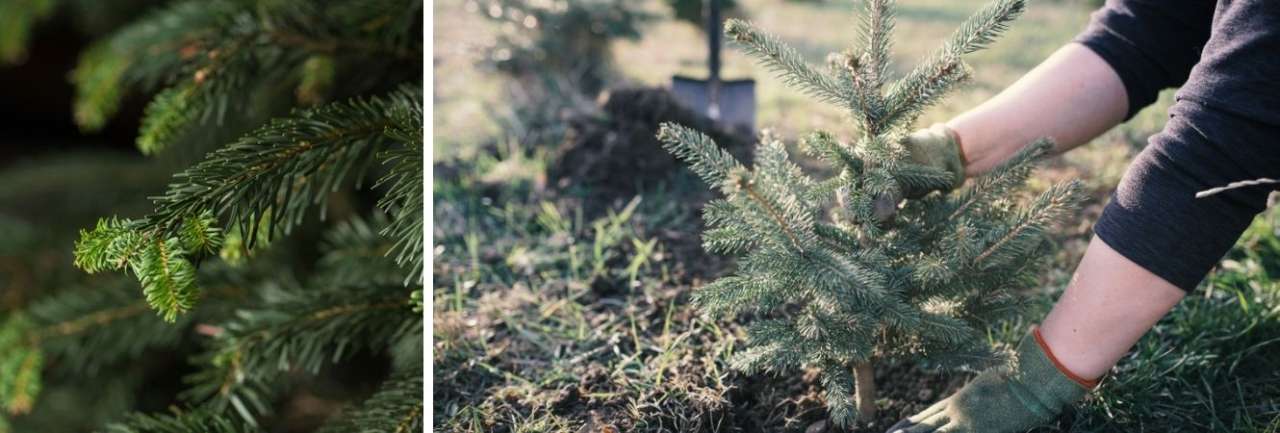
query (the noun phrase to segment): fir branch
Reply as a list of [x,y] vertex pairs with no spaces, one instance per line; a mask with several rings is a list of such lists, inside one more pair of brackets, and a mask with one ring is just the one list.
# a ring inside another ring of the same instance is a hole
[[304,62],[299,68],[299,82],[295,91],[296,97],[299,103],[305,106],[314,106],[326,101],[334,86],[336,71],[336,64],[332,55],[313,55]]
[[702,244],[704,249],[709,252],[720,254],[732,254],[744,252],[754,246],[756,242],[748,232],[748,228],[741,226],[733,227],[720,227],[710,228],[704,231],[702,235]]
[[983,268],[990,268],[1000,261],[1023,256],[1028,253],[1028,242],[1035,242],[1039,240],[1039,235],[1054,221],[1075,208],[1082,198],[1082,186],[1078,180],[1054,185],[1040,195],[1021,213],[1015,219],[1015,223],[996,240],[974,259],[974,263]]
[[232,3],[222,0],[189,0],[175,3],[157,10],[113,33],[110,37],[95,44],[82,54],[70,78],[76,88],[75,118],[81,129],[88,132],[99,130],[117,112],[125,90],[134,87],[151,90],[169,82],[172,77],[183,70],[183,65],[203,50],[204,38],[214,33],[235,10]]
[[800,238],[791,226],[792,219],[784,217],[783,211],[781,212],[768,200],[760,193],[750,176],[744,170],[739,172],[738,180],[735,183],[739,189],[746,194],[754,204],[764,211],[772,221],[774,226],[782,232],[790,242],[792,247],[797,251],[803,251],[805,244],[801,242]]
[[754,155],[754,168],[763,182],[770,185],[777,185],[788,194],[799,195],[812,188],[815,182],[801,170],[801,168],[790,160],[785,143],[770,130],[766,130],[761,133]]
[[666,150],[687,163],[694,172],[699,176],[710,186],[722,188],[730,173],[743,167],[733,155],[717,145],[710,137],[691,128],[669,122],[663,122],[660,127],[657,136]]
[[5,0],[0,2],[0,63],[16,64],[26,59],[28,40],[36,23],[48,17],[54,10],[57,3],[55,0]]
[[387,46],[372,41],[356,39],[346,39],[334,36],[324,37],[318,37],[295,32],[277,30],[267,33],[272,41],[284,46],[302,49],[309,52],[327,55],[339,54],[346,50],[353,50],[370,54],[379,54],[392,56],[404,60],[411,60],[420,56],[420,52],[401,47]]
[[182,395],[185,400],[209,405],[222,411],[232,406],[248,422],[254,422],[254,412],[262,413],[266,408],[262,394],[282,371],[297,369],[314,374],[324,365],[339,362],[357,352],[386,348],[406,335],[414,335],[421,326],[421,315],[412,314],[405,289],[376,288],[322,289],[289,289],[276,295],[256,308],[238,311],[234,321],[224,325],[213,350],[198,360],[202,369],[186,378],[191,387]]
[[909,123],[919,113],[940,99],[942,95],[967,79],[970,73],[961,60],[961,56],[984,48],[1008,27],[1009,23],[1020,15],[1025,8],[1025,0],[997,0],[990,3],[967,19],[938,50],[931,54],[923,66],[916,68],[895,84],[889,93],[890,105],[896,108],[881,119],[885,123],[898,121]]
[[211,154],[202,162],[178,174],[166,193],[156,199],[156,211],[146,219],[145,227],[170,231],[184,216],[209,211],[228,219],[228,225],[237,227],[251,246],[259,235],[260,216],[271,212],[270,235],[285,234],[303,219],[305,212],[313,206],[323,207],[329,192],[336,190],[347,177],[361,178],[374,153],[391,141],[384,132],[396,123],[390,114],[401,107],[421,106],[421,94],[416,89],[404,88],[383,98],[361,98],[295,113],[292,117],[278,120]]
[[981,335],[962,320],[944,314],[926,313],[920,315],[919,329],[914,331],[923,338],[936,344],[940,343],[948,347],[962,347],[973,346],[975,342],[980,340]]
[[943,221],[953,222],[959,217],[966,214],[981,203],[987,202],[992,198],[997,196],[1024,182],[1034,168],[1034,162],[1048,154],[1053,147],[1052,141],[1045,139],[1040,139],[1025,146],[1007,160],[977,180],[966,190],[959,195],[951,206],[952,211],[947,214]]
[[30,343],[27,336],[34,326],[26,315],[16,312],[7,314],[0,323],[0,405],[11,414],[23,414],[30,410],[42,387],[42,383],[40,374],[43,364],[43,355],[38,348]]
[[199,39],[196,43],[203,47],[200,54],[186,61],[173,73],[173,85],[156,95],[145,111],[136,146],[145,154],[156,154],[173,146],[197,125],[206,126],[225,127],[226,114],[234,108],[230,106],[232,99],[247,99],[252,81],[263,84],[275,81],[272,71],[279,69],[289,70],[293,64],[300,62],[295,55],[282,56],[257,46],[258,30],[246,16],[242,13],[230,15],[218,28],[219,32]]
[[849,312],[861,311],[884,304],[888,299],[885,289],[887,278],[871,266],[867,266],[854,259],[818,248],[807,251],[805,255],[805,266],[801,275],[806,286],[832,300],[832,305],[837,305]]
[[753,374],[764,371],[777,371],[801,367],[807,355],[807,348],[810,347],[788,321],[776,319],[754,321],[747,326],[748,337],[751,344],[745,351],[734,354],[730,361],[731,367],[747,374]]
[[154,155],[164,150],[180,135],[195,116],[193,97],[197,87],[190,83],[180,85],[164,90],[155,96],[145,109],[140,130],[136,142],[138,148],[144,155]]
[[968,54],[984,48],[994,41],[997,36],[1006,30],[1010,22],[1016,19],[1025,9],[1025,0],[994,0],[985,5],[983,9],[972,15],[956,29],[948,40],[939,51],[959,55]]
[[262,34],[270,44],[323,56],[389,57],[412,62],[422,57],[421,42],[414,39],[421,30],[415,31],[423,4],[421,0],[352,0],[341,2],[277,2],[268,4],[256,11]]
[[[39,346],[62,369],[83,374],[94,374],[103,367],[138,356],[146,349],[169,346],[178,342],[191,320],[185,315],[178,323],[172,324],[153,314],[147,314],[151,306],[136,297],[136,285],[130,283],[128,278],[118,277],[99,282],[91,288],[66,290],[39,300],[25,309],[35,326],[26,336],[31,345]],[[82,356],[90,352],[94,356]]]
[[91,274],[110,269],[123,269],[135,256],[139,249],[140,240],[136,235],[136,224],[130,220],[122,220],[113,217],[106,219],[100,219],[93,230],[80,230],[79,240],[75,244],[74,265]]
[[701,287],[693,293],[693,302],[706,315],[712,317],[730,317],[740,313],[758,311],[767,311],[780,303],[782,299],[777,298],[778,282],[782,277],[774,275],[752,273],[748,275],[734,275],[722,277],[711,283]]
[[12,373],[12,379],[8,387],[10,391],[4,402],[8,411],[13,414],[24,414],[30,412],[35,403],[35,399],[42,387],[41,377],[40,375],[43,364],[43,354],[34,348],[19,352],[17,368],[5,374]]
[[830,416],[836,425],[842,428],[853,426],[857,420],[857,413],[852,397],[854,393],[854,380],[848,368],[833,362],[822,366],[821,371],[825,398]]
[[186,253],[177,239],[164,239],[154,238],[149,240],[139,259],[130,263],[142,286],[146,301],[156,309],[167,322],[174,322],[179,315],[188,311],[193,307],[199,293],[195,285],[196,274],[194,265],[185,257]]
[[339,414],[337,421],[331,421],[319,430],[319,433],[363,433],[372,431],[390,433],[408,433],[422,431],[424,416],[422,394],[424,384],[421,371],[406,371],[394,375],[386,380],[377,392],[353,410]]
[[222,243],[221,230],[215,226],[216,222],[211,211],[205,211],[200,216],[193,218],[186,218],[182,221],[178,237],[184,250],[194,254],[207,255],[215,253]]
[[785,343],[759,341],[752,344],[744,350],[735,354],[731,360],[730,366],[734,369],[750,375],[769,370],[781,364],[786,365],[791,364],[779,362],[780,356],[789,350]]
[[822,239],[829,242],[833,248],[837,251],[848,254],[853,253],[860,249],[860,243],[856,234],[851,232],[845,228],[835,224],[820,223],[815,226],[815,233]]
[[217,250],[222,240],[219,229],[212,226],[215,222],[211,213],[206,211],[197,216],[185,218],[178,222],[179,228],[174,237],[145,228],[140,220],[102,219],[93,231],[82,231],[76,244],[75,265],[89,273],[110,269],[129,269],[135,274],[141,284],[148,303],[172,323],[179,314],[190,309],[198,295],[194,266],[187,255],[209,253]]
[[[72,80],[77,86],[77,118],[83,130],[97,130],[117,110],[123,89],[138,87],[145,91],[167,86],[148,106],[137,144],[144,153],[154,154],[171,146],[198,124],[223,127],[227,112],[244,109],[231,106],[233,98],[248,99],[246,92],[258,92],[296,80],[291,72],[300,68],[317,72],[299,87],[316,104],[322,82],[333,82],[334,62],[382,56],[412,61],[421,57],[420,47],[403,37],[415,21],[404,17],[404,2],[345,2],[324,7],[306,2],[272,2],[261,5],[223,0],[192,0],[177,3],[156,12],[119,31],[83,55]],[[377,16],[383,21],[379,27],[360,28],[349,24],[350,20],[364,22]],[[328,68],[315,67],[325,63],[309,60],[329,59]],[[421,2],[410,2],[409,6],[420,8]],[[361,7],[346,7],[349,3],[359,3]]]
[[71,72],[71,80],[76,88],[73,111],[75,122],[82,132],[94,132],[100,130],[118,110],[124,91],[122,83],[129,66],[128,60],[123,56],[117,55],[106,42],[99,42],[81,54],[78,66]]
[[318,284],[342,286],[355,285],[390,285],[403,283],[403,270],[391,259],[387,257],[395,241],[378,233],[386,231],[390,224],[384,214],[376,213],[369,219],[356,217],[336,224],[325,232],[321,245],[322,254],[313,279]]
[[927,289],[938,287],[946,283],[951,280],[955,273],[953,269],[948,265],[947,261],[939,257],[927,256],[923,256],[915,260],[915,265],[912,270],[912,276],[922,288]]
[[393,241],[393,246],[387,253],[394,255],[397,263],[407,268],[404,284],[408,285],[419,279],[423,264],[423,240],[425,207],[424,200],[425,173],[424,166],[423,114],[421,105],[399,107],[393,114],[394,122],[387,130],[388,137],[405,145],[401,148],[392,150],[380,155],[384,164],[390,166],[389,171],[374,187],[386,186],[387,190],[377,206],[392,217],[391,223],[380,233]]
[[185,412],[174,409],[171,414],[154,415],[138,414],[130,414],[122,421],[108,425],[105,429],[105,433],[248,433],[256,430],[243,425],[210,410],[199,408]]
[[848,171],[853,175],[861,175],[866,164],[853,153],[840,144],[832,134],[824,131],[816,131],[806,136],[801,142],[802,146],[808,154],[817,157],[830,164]]
[[[136,302],[127,305],[94,312],[80,317],[47,326],[32,333],[31,340],[38,345],[49,339],[76,335],[84,333],[91,329],[98,328],[125,319],[137,316],[149,310],[149,305],[144,302]],[[99,353],[95,352],[95,358],[100,357]],[[77,292],[76,297],[83,296]]]
[[738,208],[731,201],[723,199],[714,199],[703,206],[703,219],[709,228],[703,234],[703,247],[706,251],[727,254],[735,252],[744,252],[760,244],[760,239],[755,235],[753,225],[744,219]]
[[788,46],[775,36],[760,31],[747,22],[736,19],[730,19],[725,22],[725,32],[728,37],[744,46],[744,50],[758,58],[759,62],[774,72],[788,84],[820,100],[857,110],[858,106],[853,101],[851,92],[838,85],[836,81],[806,63],[798,52]]
[[879,91],[885,80],[890,61],[891,41],[890,36],[894,28],[894,15],[892,10],[893,0],[865,0],[865,11],[860,32],[865,50],[866,61],[859,64],[859,70],[865,72],[861,75],[865,81],[865,91],[879,97]]
[[954,175],[947,171],[933,167],[907,163],[903,163],[895,167],[892,175],[904,189],[909,189],[929,191],[934,190],[944,190],[954,185]]
[[893,85],[888,92],[888,105],[895,107],[890,110],[877,122],[873,123],[875,130],[881,130],[885,125],[898,123],[905,124],[913,123],[920,113],[940,100],[944,95],[969,79],[971,75],[970,69],[957,57],[946,57],[931,61],[916,69]]

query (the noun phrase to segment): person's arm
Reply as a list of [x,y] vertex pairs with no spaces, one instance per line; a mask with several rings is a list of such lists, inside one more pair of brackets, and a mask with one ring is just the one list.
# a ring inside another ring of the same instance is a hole
[[1042,336],[1068,370],[1087,378],[1096,378],[1109,369],[1185,292],[1193,290],[1265,206],[1272,185],[1241,188],[1198,199],[1197,192],[1236,181],[1274,176],[1280,169],[1280,154],[1274,145],[1280,137],[1280,94],[1270,82],[1280,73],[1280,61],[1273,57],[1280,44],[1280,9],[1264,3],[1241,2],[1224,6],[1215,12],[1212,33],[1205,45],[1200,63],[1191,72],[1169,112],[1170,119],[1131,165],[1093,230],[1096,235],[1066,292],[1042,324]]
[[1104,7],[1093,13],[1089,26],[1070,44],[1062,48],[993,99],[946,123],[958,134],[967,164],[966,175],[972,176],[984,173],[1009,157],[1020,147],[1040,137],[1051,137],[1057,142],[1059,152],[1068,150],[1086,142],[1132,116],[1156,100],[1161,90],[1178,86],[1186,81],[1209,37],[1216,2],[1203,0],[1109,0]]
[[1125,87],[1116,71],[1096,53],[1082,45],[1073,43],[1065,46],[995,97],[946,123],[959,137],[965,161],[965,176],[972,177],[984,173],[1006,160],[1025,145],[1041,137],[1051,137],[1056,143],[1058,153],[1085,143],[1121,122],[1129,110]]
[[1186,292],[1121,255],[1096,236],[1090,243],[1068,286],[1040,326],[1041,335],[1066,370],[1087,380],[1097,380],[1124,356],[1140,337],[1185,296]]

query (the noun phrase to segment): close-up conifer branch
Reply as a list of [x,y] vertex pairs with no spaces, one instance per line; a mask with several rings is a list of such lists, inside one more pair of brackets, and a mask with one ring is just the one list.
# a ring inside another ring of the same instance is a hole
[[[83,271],[58,277],[52,288],[0,301],[0,432],[20,431],[46,422],[71,382],[105,383],[104,391],[127,393],[149,386],[148,375],[173,374],[164,405],[116,403],[110,416],[87,416],[78,422],[109,433],[286,431],[299,421],[290,412],[299,399],[324,402],[328,410],[304,423],[311,432],[411,431],[422,427],[422,288],[425,165],[422,1],[415,0],[181,0],[177,1],[119,0],[119,14],[102,21],[67,76],[75,90],[67,114],[83,134],[101,134],[133,125],[133,152],[139,161],[125,170],[83,171],[77,185],[137,182],[156,186],[112,197],[72,223],[83,227],[56,259]],[[53,1],[0,0],[0,22],[15,22],[0,30],[0,60],[10,64],[40,53],[26,51],[31,29],[45,19],[101,12],[93,2]],[[351,367],[370,371],[359,377],[339,373]],[[112,395],[103,402],[129,402]],[[349,389],[337,395],[320,390]]]

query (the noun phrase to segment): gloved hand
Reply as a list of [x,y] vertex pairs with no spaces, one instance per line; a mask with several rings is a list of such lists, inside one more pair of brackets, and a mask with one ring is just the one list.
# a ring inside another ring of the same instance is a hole
[[[909,152],[910,160],[915,163],[948,171],[955,176],[951,189],[958,187],[965,181],[965,163],[957,134],[943,123],[937,123],[926,129],[917,130],[906,137],[902,143]],[[930,190],[917,191],[905,190],[904,195],[908,198],[918,198],[930,192]]]
[[1025,337],[1019,345],[1013,367],[1002,366],[985,371],[956,393],[921,412],[901,421],[889,428],[889,433],[1004,433],[1021,432],[1053,420],[1064,408],[1080,399],[1096,385],[1096,381],[1079,378],[1062,367],[1043,342],[1038,329],[1033,329],[1032,333]]
[[[913,163],[945,170],[953,174],[954,179],[948,191],[959,187],[965,181],[965,162],[957,134],[944,124],[938,123],[928,128],[915,131],[902,140],[902,144],[908,150],[910,159]],[[914,188],[910,185],[902,184],[901,196],[897,193],[877,195],[874,199],[873,216],[876,221],[884,222],[892,219],[896,213],[898,204],[903,197],[914,199],[922,197],[933,190]]]

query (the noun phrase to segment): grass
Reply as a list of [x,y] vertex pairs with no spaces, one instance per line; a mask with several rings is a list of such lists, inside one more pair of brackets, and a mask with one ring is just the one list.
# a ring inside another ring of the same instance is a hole
[[729,416],[727,357],[738,337],[716,323],[697,318],[687,304],[688,284],[681,284],[689,270],[644,229],[648,216],[664,214],[653,206],[642,207],[639,197],[599,219],[584,221],[581,208],[549,201],[522,201],[504,191],[493,197],[436,197],[438,207],[446,208],[437,217],[437,247],[436,276],[454,278],[436,291],[436,402],[437,424],[449,431],[564,431],[595,419],[630,431],[704,431]]
[[1280,432],[1280,279],[1280,243],[1276,230],[1280,212],[1272,211],[1257,219],[1229,256],[1201,287],[1201,291],[1187,298],[1155,327],[1111,373],[1094,398],[1086,402],[1084,416],[1076,423],[1086,427],[1116,425],[1139,431],[1169,431],[1174,430]]
[[[725,261],[702,254],[697,237],[700,224],[691,196],[705,189],[682,173],[638,198],[618,197],[608,203],[584,203],[580,195],[559,193],[545,181],[549,144],[531,146],[510,134],[501,78],[473,69],[475,48],[492,36],[461,0],[436,2],[435,224],[435,422],[445,431],[803,431],[826,416],[812,375],[746,377],[727,368],[727,360],[744,337],[736,323],[705,320],[688,303],[690,292],[724,271]],[[1280,432],[1280,242],[1276,229],[1280,214],[1273,211],[1259,218],[1206,283],[1144,337],[1089,399],[1046,431],[1231,431]],[[1063,178],[1082,177],[1092,194],[1085,209],[1056,233],[1055,265],[1038,289],[1026,294],[1031,305],[1024,317],[992,329],[993,342],[1015,342],[1065,286],[1091,234],[1090,227],[1133,155],[1163,123],[1172,92],[1166,92],[1158,103],[1088,145],[1053,160],[1037,177],[1042,186]],[[921,122],[940,121],[991,96],[1074,36],[1087,19],[1088,10],[1078,2],[1035,2],[1002,40],[970,58],[977,80],[925,115]],[[801,2],[739,0],[749,18],[801,50],[813,62],[855,40],[852,1]],[[703,51],[700,32],[686,23],[663,19],[648,26],[643,40],[614,44],[622,83],[661,85],[675,74],[700,74]],[[786,138],[814,128],[850,134],[843,115],[782,86],[733,49],[726,50],[726,76],[757,79],[759,125],[772,126]],[[982,1],[901,0],[894,61],[898,72],[924,55]],[[909,364],[877,371],[882,410],[907,413],[946,395],[964,382],[965,376],[939,376]],[[643,7],[655,13],[666,13],[658,1],[645,1]]]
[[[489,172],[484,167],[462,167],[454,179],[437,180],[434,345],[436,423],[447,431],[577,431],[585,425],[627,431],[801,431],[826,416],[810,375],[746,377],[728,368],[728,359],[742,342],[743,330],[734,323],[706,320],[688,304],[689,294],[716,270],[697,266],[707,258],[667,248],[671,228],[697,225],[687,215],[665,207],[676,197],[637,198],[595,220],[585,219],[580,202],[538,195],[527,179],[488,189],[483,182],[459,182]],[[1188,298],[1125,358],[1094,395],[1058,424],[1040,431],[1174,431],[1178,430],[1275,432],[1280,416],[1280,281],[1280,240],[1274,231],[1280,212],[1259,219],[1200,293]],[[884,394],[880,405],[886,409],[918,408],[962,385],[964,376],[937,376],[909,367],[878,374],[882,387],[894,388],[889,382],[923,380]],[[1031,319],[1046,311],[1057,290],[1048,284],[1042,292],[1028,294],[1033,304],[1024,320],[1005,323],[992,335],[996,341],[1015,342]],[[494,159],[486,164],[499,167],[506,162]]]

